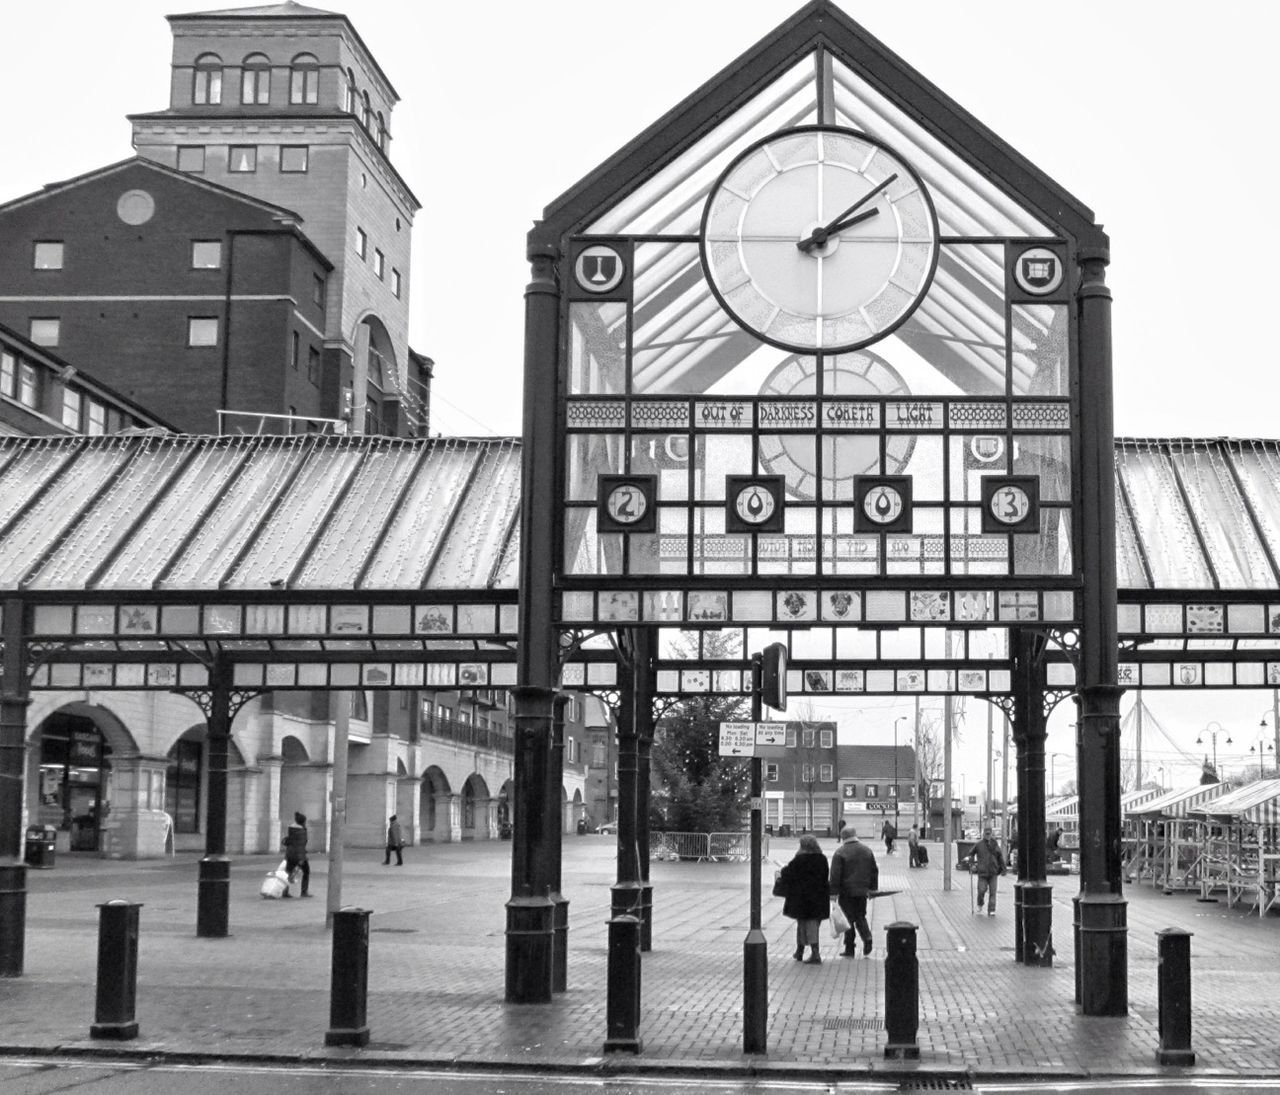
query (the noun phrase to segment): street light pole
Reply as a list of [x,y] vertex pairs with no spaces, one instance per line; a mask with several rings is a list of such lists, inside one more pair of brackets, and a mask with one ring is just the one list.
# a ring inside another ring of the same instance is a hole
[[906,716],[900,716],[894,720],[894,749],[893,753],[894,769],[894,828],[897,829],[899,822],[899,811],[900,789],[898,781],[898,724],[906,719]]
[[1225,744],[1230,745],[1234,743],[1228,732],[1224,730],[1220,723],[1215,721],[1207,724],[1203,731],[1197,737],[1195,744],[1203,744],[1203,733],[1208,731],[1211,735],[1213,762],[1213,770],[1215,778],[1221,781],[1221,777],[1218,768],[1216,745],[1217,737],[1219,732],[1226,734]]

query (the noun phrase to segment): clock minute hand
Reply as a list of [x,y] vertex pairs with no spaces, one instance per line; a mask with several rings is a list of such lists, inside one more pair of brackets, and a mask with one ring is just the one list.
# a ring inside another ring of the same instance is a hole
[[797,243],[798,249],[807,253],[815,247],[825,244],[829,236],[849,225],[841,223],[874,198],[898,178],[896,171],[867,192],[824,227],[819,228]]

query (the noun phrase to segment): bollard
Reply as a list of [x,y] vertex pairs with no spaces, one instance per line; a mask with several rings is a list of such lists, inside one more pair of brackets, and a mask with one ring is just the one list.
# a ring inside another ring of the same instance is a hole
[[221,855],[207,855],[198,862],[197,936],[203,938],[223,938],[229,936],[230,868],[230,859]]
[[1080,895],[1075,895],[1072,900],[1073,909],[1074,985],[1074,1002],[1078,1007],[1082,1002],[1083,995],[1082,986],[1082,976],[1080,918]]
[[369,918],[370,910],[348,906],[337,911],[333,917],[332,938],[330,1029],[326,1032],[324,1041],[326,1046],[366,1046],[370,1038],[367,1016]]
[[139,1029],[135,1017],[139,912],[142,906],[123,899],[118,899],[97,905],[100,911],[95,1019],[90,1029],[90,1037],[124,1040],[135,1038]]
[[884,1053],[887,1059],[916,1060],[920,1057],[917,1039],[919,1020],[917,938],[917,926],[907,922],[895,922],[887,926],[885,969],[885,1027],[888,1038]]
[[0,864],[0,977],[21,977],[24,970],[26,904],[26,865],[16,863]]
[[641,1052],[641,1041],[638,1033],[641,995],[640,918],[629,914],[616,914],[608,922],[607,1008],[606,1016],[607,1036],[604,1046],[604,1052]]
[[1158,1027],[1159,1044],[1155,1055],[1158,1063],[1168,1065],[1194,1065],[1196,1056],[1191,1047],[1191,1008],[1190,933],[1179,929],[1168,928],[1156,933],[1158,940]]

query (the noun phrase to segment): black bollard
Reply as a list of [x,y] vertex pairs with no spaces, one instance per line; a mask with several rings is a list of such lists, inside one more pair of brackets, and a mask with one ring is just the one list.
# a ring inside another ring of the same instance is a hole
[[207,855],[198,862],[197,936],[203,938],[223,938],[229,935],[230,859],[221,855]]
[[1075,895],[1072,900],[1073,906],[1074,988],[1074,1001],[1077,1006],[1081,1005],[1083,999],[1080,924],[1080,895]]
[[916,1060],[920,1057],[917,1036],[919,1023],[918,964],[916,949],[917,926],[907,922],[895,922],[886,927],[887,936],[885,966],[885,1027],[888,1038],[884,1053],[887,1059]]
[[1022,963],[1028,966],[1043,967],[1052,967],[1055,953],[1052,940],[1052,886],[1044,882],[1027,882],[1022,885],[1021,893],[1022,897],[1023,938]]
[[1192,933],[1177,929],[1168,928],[1156,933],[1158,938],[1158,1027],[1159,1043],[1155,1058],[1161,1065],[1194,1065],[1196,1056],[1191,1047],[1191,996],[1190,941]]
[[367,1016],[369,918],[370,910],[345,906],[333,915],[332,938],[330,1027],[325,1036],[325,1046],[366,1046],[370,1038]]
[[135,1018],[139,913],[142,905],[118,899],[97,905],[100,911],[95,1019],[90,1029],[90,1037],[123,1040],[136,1038],[139,1028]]
[[0,864],[0,977],[19,977],[23,975],[24,967],[26,901],[26,866],[20,863]]
[[639,1022],[641,994],[640,918],[630,914],[615,914],[608,922],[607,1009],[606,1015],[607,1037],[603,1047],[605,1052],[640,1052]]

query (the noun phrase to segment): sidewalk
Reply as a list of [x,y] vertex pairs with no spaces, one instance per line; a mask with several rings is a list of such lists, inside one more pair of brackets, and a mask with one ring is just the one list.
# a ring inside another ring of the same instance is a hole
[[[331,947],[325,924],[326,862],[313,858],[310,900],[266,901],[257,896],[259,880],[279,857],[241,857],[232,863],[231,939],[195,937],[196,857],[128,863],[62,855],[52,870],[29,870],[25,975],[0,982],[1,1049],[12,1052],[89,1051],[260,1058],[569,1067],[724,1071],[900,1072],[905,1066],[883,1060],[883,928],[897,919],[919,924],[920,1062],[904,1069],[951,1075],[1167,1075],[1180,1070],[1157,1067],[1156,930],[1171,926],[1192,930],[1194,1075],[1280,1075],[1280,995],[1275,991],[1280,921],[1137,886],[1128,889],[1130,1015],[1121,1019],[1082,1018],[1074,1008],[1070,903],[1079,879],[1054,877],[1055,969],[1028,969],[1013,962],[1011,878],[1003,878],[997,917],[970,915],[969,876],[957,872],[945,893],[938,845],[927,870],[907,870],[905,850],[881,860],[881,887],[903,892],[872,902],[873,958],[840,960],[834,940],[825,940],[821,967],[793,962],[793,926],[769,892],[773,865],[765,864],[764,930],[768,939],[770,1015],[767,1056],[742,1054],[742,946],[749,920],[747,865],[654,862],[654,948],[642,958],[642,1054],[602,1057],[606,1009],[606,933],[615,838],[565,836],[564,889],[570,903],[568,990],[549,1005],[504,1004],[505,902],[509,894],[509,842],[410,848],[403,867],[383,867],[380,850],[347,850],[342,902],[371,909],[368,1016],[373,1041],[364,1049],[327,1048]],[[138,1039],[122,1044],[89,1039],[96,987],[97,903],[120,897],[142,902],[137,1001]],[[789,859],[794,841],[773,840],[774,858]]]

